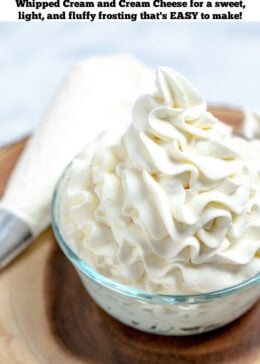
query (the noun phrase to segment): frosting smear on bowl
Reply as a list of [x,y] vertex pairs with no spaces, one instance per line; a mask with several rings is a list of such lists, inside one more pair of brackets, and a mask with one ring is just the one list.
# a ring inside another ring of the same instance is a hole
[[61,219],[64,236],[75,252],[92,267],[105,276],[126,285],[153,292],[172,294],[186,294],[208,292],[232,286],[257,274],[260,270],[260,168],[255,157],[260,154],[260,141],[255,140],[249,141],[235,135],[231,127],[224,124],[207,111],[206,102],[198,92],[180,73],[168,68],[157,68],[156,90],[153,94],[140,97],[133,107],[132,123],[123,135],[107,132],[97,137],[72,163],[67,172],[68,176],[61,200]]

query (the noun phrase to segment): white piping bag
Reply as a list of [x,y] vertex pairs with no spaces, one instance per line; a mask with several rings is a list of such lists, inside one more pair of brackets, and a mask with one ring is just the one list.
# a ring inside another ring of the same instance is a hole
[[103,130],[113,129],[124,130],[131,121],[131,110],[134,102],[139,95],[151,90],[153,86],[153,75],[150,69],[131,57],[124,55],[91,58],[81,63],[69,74],[56,98],[55,102],[43,122],[30,140],[18,162],[10,178],[0,203],[0,268],[7,264],[50,224],[50,208],[53,191],[56,183],[63,170],[73,157],[92,139]]

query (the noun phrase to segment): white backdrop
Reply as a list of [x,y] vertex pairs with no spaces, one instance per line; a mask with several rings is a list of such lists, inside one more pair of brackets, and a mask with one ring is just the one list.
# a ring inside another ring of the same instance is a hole
[[155,68],[158,64],[173,67],[180,71],[197,87],[210,103],[252,108],[260,111],[260,23],[176,23],[86,23],[0,23],[0,146],[11,142],[32,131],[42,119],[62,80],[70,68],[77,62],[91,55],[123,52],[133,54],[149,65]]

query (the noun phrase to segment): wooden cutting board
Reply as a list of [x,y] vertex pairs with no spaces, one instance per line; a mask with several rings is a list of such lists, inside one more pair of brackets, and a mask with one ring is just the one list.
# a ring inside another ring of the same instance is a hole
[[[251,309],[246,315],[229,325],[216,331],[201,335],[188,337],[167,337],[141,333],[118,322],[99,309],[84,290],[75,271],[56,245],[51,229],[49,228],[20,256],[13,263],[0,273],[0,364],[36,364],[40,363],[71,364],[83,363],[94,364],[163,364],[167,363],[180,364],[213,364],[217,363],[230,364],[260,364],[260,302]],[[4,186],[15,163],[25,144],[25,140],[16,145],[0,150],[0,195],[3,191]],[[218,116],[228,122],[238,125],[242,117],[241,113],[233,110],[216,108],[212,111]]]

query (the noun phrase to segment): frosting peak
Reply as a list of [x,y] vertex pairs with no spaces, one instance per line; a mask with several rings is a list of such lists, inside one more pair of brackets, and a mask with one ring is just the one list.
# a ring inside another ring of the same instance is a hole
[[176,109],[184,109],[186,112],[186,119],[193,119],[200,116],[204,112],[206,111],[206,102],[199,93],[181,74],[174,70],[169,68],[163,67],[159,67],[157,71],[157,76],[156,85],[158,89],[158,96],[163,100],[166,106]]

